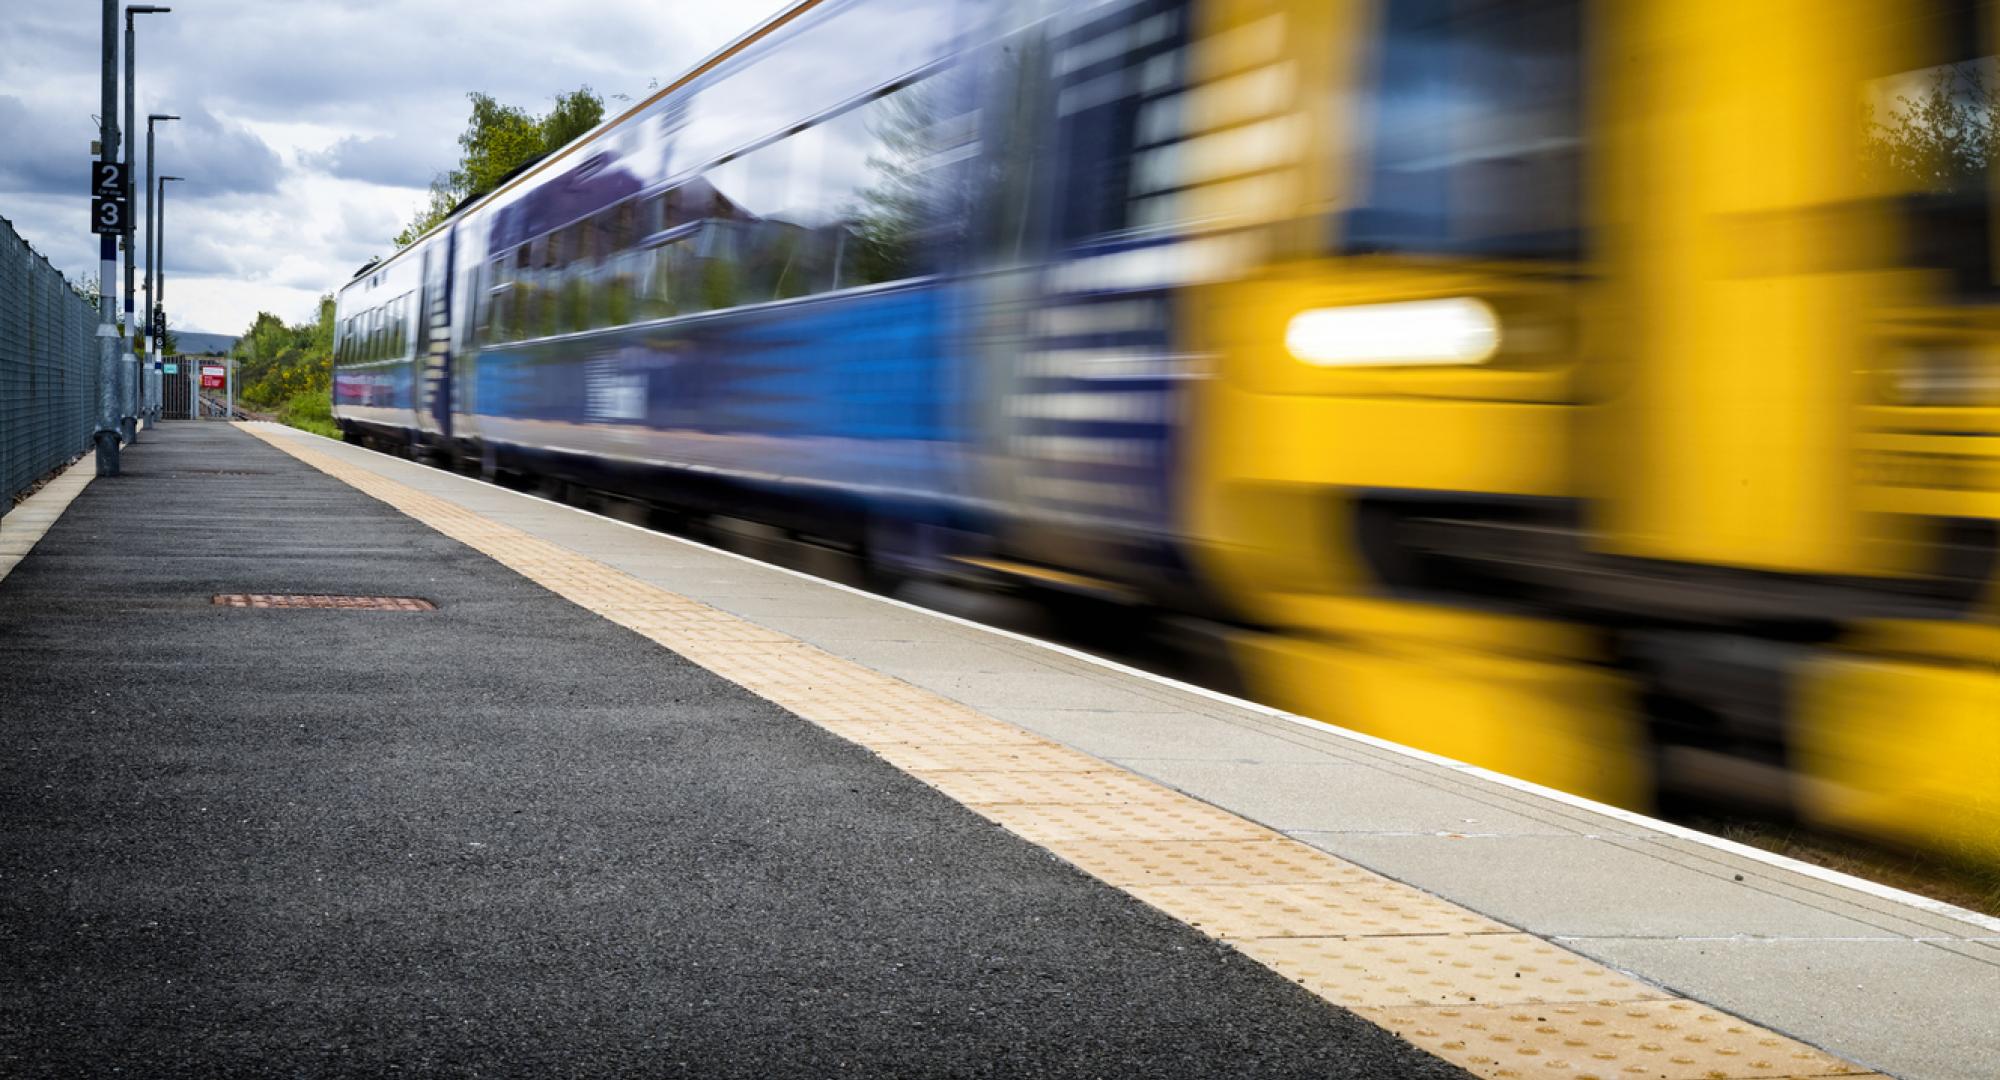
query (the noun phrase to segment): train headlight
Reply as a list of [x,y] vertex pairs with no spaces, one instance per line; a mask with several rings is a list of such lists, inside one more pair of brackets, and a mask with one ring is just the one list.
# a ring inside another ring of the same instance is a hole
[[1500,328],[1497,316],[1489,305],[1471,297],[1452,298],[1312,309],[1298,313],[1289,322],[1284,340],[1292,356],[1307,364],[1326,367],[1364,367],[1481,364],[1494,357],[1500,346]]

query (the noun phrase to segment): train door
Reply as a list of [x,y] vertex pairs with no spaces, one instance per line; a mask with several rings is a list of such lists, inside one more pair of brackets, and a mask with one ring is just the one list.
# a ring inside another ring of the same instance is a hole
[[450,272],[456,229],[447,229],[438,240],[424,248],[420,308],[416,337],[415,355],[421,389],[417,412],[418,426],[427,442],[444,443],[450,439],[451,400],[450,387],[451,363],[451,281]]
[[1055,567],[1111,580],[1155,584],[1183,579],[1174,544],[1173,467],[1186,361],[1173,342],[1173,299],[1185,255],[1174,174],[1193,7],[1187,0],[1133,0],[1127,3],[1054,10],[1038,24],[1012,35],[997,79],[1020,92],[990,109],[988,141],[997,176],[981,246],[999,253],[1009,272],[987,278],[981,341],[990,388],[983,425],[990,454],[989,483],[1009,514],[1003,550],[1024,571]]

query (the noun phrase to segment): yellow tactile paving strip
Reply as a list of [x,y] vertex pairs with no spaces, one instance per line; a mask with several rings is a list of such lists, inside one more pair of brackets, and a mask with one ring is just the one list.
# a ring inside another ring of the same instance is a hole
[[41,489],[0,518],[0,579],[4,579],[27,555],[95,476],[94,456],[86,455],[46,483]]
[[301,439],[247,428],[264,441],[486,555],[554,592],[882,756],[975,811],[1175,918],[1223,940],[1318,995],[1386,1027],[1426,1050],[1484,1077],[1702,1078],[1706,1080],[1867,1075],[1866,1070],[1713,1009],[1629,979],[1595,962],[1292,840],[1282,834],[931,693],[647,582],[313,448]]

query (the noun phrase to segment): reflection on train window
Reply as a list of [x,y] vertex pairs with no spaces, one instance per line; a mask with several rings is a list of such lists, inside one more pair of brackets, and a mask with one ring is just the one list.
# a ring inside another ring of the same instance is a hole
[[1898,198],[1909,263],[1948,272],[1954,292],[1967,298],[1990,296],[1999,283],[1990,243],[1992,206],[1988,193],[1996,148],[2000,148],[2000,59],[1991,54],[1993,4],[1958,0],[1935,0],[1896,7],[1890,32],[1918,47],[1907,62],[1924,65],[1870,79],[1861,89],[1860,174],[1875,191]]
[[1582,20],[1579,0],[1400,0],[1386,7],[1372,95],[1365,96],[1362,130],[1369,133],[1361,205],[1346,216],[1344,244],[1349,251],[1410,251],[1568,258],[1581,250]]
[[474,336],[479,342],[496,343],[606,328],[901,280],[926,272],[920,239],[930,222],[940,159],[937,113],[925,83],[876,96],[827,120],[727,159],[663,192],[617,204],[493,256]]

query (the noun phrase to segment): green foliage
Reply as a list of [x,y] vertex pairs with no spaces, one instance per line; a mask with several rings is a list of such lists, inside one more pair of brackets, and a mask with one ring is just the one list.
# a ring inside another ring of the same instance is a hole
[[543,153],[553,152],[596,127],[604,119],[604,105],[602,97],[594,93],[587,84],[577,90],[556,96],[554,106],[539,122]]
[[241,402],[252,409],[277,410],[280,421],[322,434],[337,435],[330,414],[334,301],[330,295],[320,298],[316,319],[289,325],[272,313],[259,312],[231,353],[236,358]]
[[392,241],[398,249],[408,246],[424,233],[444,220],[458,203],[460,197],[453,188],[447,175],[441,173],[432,180],[429,190],[428,201]]
[[331,400],[327,392],[307,391],[295,395],[286,401],[277,414],[280,422],[331,438],[340,438],[340,432],[331,415]]
[[459,165],[449,176],[450,185],[464,197],[477,197],[491,191],[516,170],[541,156],[546,150],[539,121],[522,108],[502,104],[484,93],[471,93],[472,111],[467,128],[458,139],[462,153]]
[[450,215],[451,210],[464,201],[489,193],[512,175],[597,126],[604,116],[603,98],[586,86],[556,96],[551,110],[538,118],[519,106],[502,104],[488,94],[475,92],[468,95],[472,107],[466,128],[457,139],[461,152],[457,166],[433,178],[424,204],[392,242],[403,248]]

